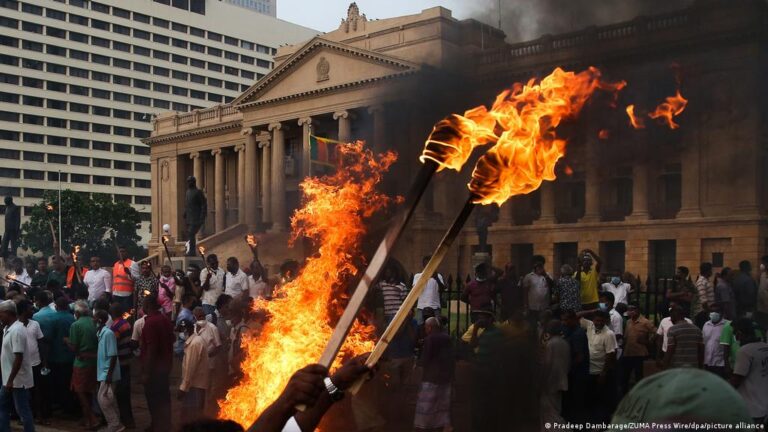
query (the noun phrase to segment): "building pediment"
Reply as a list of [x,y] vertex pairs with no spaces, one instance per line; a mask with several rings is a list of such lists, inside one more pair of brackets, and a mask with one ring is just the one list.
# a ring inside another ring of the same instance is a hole
[[310,41],[234,101],[232,104],[240,108],[275,100],[283,100],[310,94],[315,94],[412,73],[419,69],[418,65],[378,53],[327,40],[317,37]]

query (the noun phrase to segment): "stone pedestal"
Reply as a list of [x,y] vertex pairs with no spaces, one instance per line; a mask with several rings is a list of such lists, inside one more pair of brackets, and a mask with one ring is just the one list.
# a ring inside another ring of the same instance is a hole
[[[200,256],[180,256],[178,257],[171,257],[171,262],[173,266],[173,270],[179,270],[186,271],[186,270],[190,264],[194,264],[198,265],[201,269],[205,268],[205,264]],[[166,257],[165,263],[167,263],[167,259]]]

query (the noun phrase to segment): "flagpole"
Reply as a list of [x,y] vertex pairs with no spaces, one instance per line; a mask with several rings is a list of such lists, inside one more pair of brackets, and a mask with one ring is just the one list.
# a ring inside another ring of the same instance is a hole
[[63,255],[62,234],[62,193],[61,174],[61,170],[58,170],[58,199],[59,203],[58,204],[58,220],[59,230],[58,235],[59,251],[57,252],[59,255]]

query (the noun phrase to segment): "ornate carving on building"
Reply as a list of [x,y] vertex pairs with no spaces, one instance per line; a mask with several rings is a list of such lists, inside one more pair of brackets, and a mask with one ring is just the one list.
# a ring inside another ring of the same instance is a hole
[[324,56],[321,56],[318,62],[316,67],[317,77],[317,82],[327,81],[329,78],[330,64]]
[[355,2],[352,2],[348,8],[347,16],[346,20],[342,18],[340,27],[338,28],[347,33],[351,32],[361,31],[365,30],[365,23],[367,22],[367,18],[364,14],[360,14],[359,8]]

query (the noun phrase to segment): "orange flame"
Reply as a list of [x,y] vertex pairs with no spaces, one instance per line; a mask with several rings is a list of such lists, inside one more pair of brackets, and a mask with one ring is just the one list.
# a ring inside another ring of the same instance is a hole
[[675,129],[679,127],[679,125],[673,121],[673,117],[680,115],[684,110],[687,105],[688,100],[683,97],[678,89],[675,96],[667,97],[665,101],[658,105],[654,111],[648,114],[649,117],[653,119],[660,119],[661,122],[666,124],[671,129]]
[[53,206],[49,204],[50,205],[46,205],[46,210],[48,211],[52,211],[54,210]]
[[245,239],[247,244],[251,247],[256,247],[258,244],[256,237],[254,234],[248,233],[250,234],[247,234]]
[[641,129],[645,128],[644,120],[642,118],[635,115],[635,107],[632,103],[626,107],[626,112],[629,118],[630,124],[634,129]]
[[572,168],[569,166],[565,166],[564,169],[564,173],[568,176],[572,176],[574,172]]
[[606,140],[610,137],[610,133],[609,130],[605,129],[601,129],[598,134],[598,138],[602,140]]
[[[359,263],[356,259],[362,237],[365,232],[364,220],[391,201],[374,189],[397,156],[387,153],[377,158],[359,142],[338,145],[339,167],[335,174],[321,178],[309,177],[300,184],[304,195],[304,204],[292,216],[292,242],[303,236],[310,238],[319,246],[317,254],[306,260],[304,268],[295,279],[278,288],[272,301],[256,300],[254,307],[265,311],[270,317],[259,334],[249,333],[244,338],[243,347],[247,355],[241,366],[244,376],[237,386],[229,390],[225,400],[220,401],[219,417],[233,420],[247,427],[276,399],[294,372],[304,366],[317,361],[331,335],[334,324],[341,315],[348,299],[346,289],[351,277],[357,273]],[[341,351],[341,357],[368,352],[373,348],[374,329],[358,322],[353,327]]]
[[205,254],[205,250],[204,246],[198,246],[198,250],[201,255],[204,255]]
[[167,243],[169,241],[169,237],[167,235],[163,235],[162,237],[162,241],[163,243]]
[[10,281],[15,281],[17,277],[15,274],[7,273],[9,274],[6,274],[5,278]]
[[74,263],[77,263],[78,261],[78,255],[80,251],[81,247],[78,245],[74,245],[76,246],[73,246],[72,254],[71,255]]

